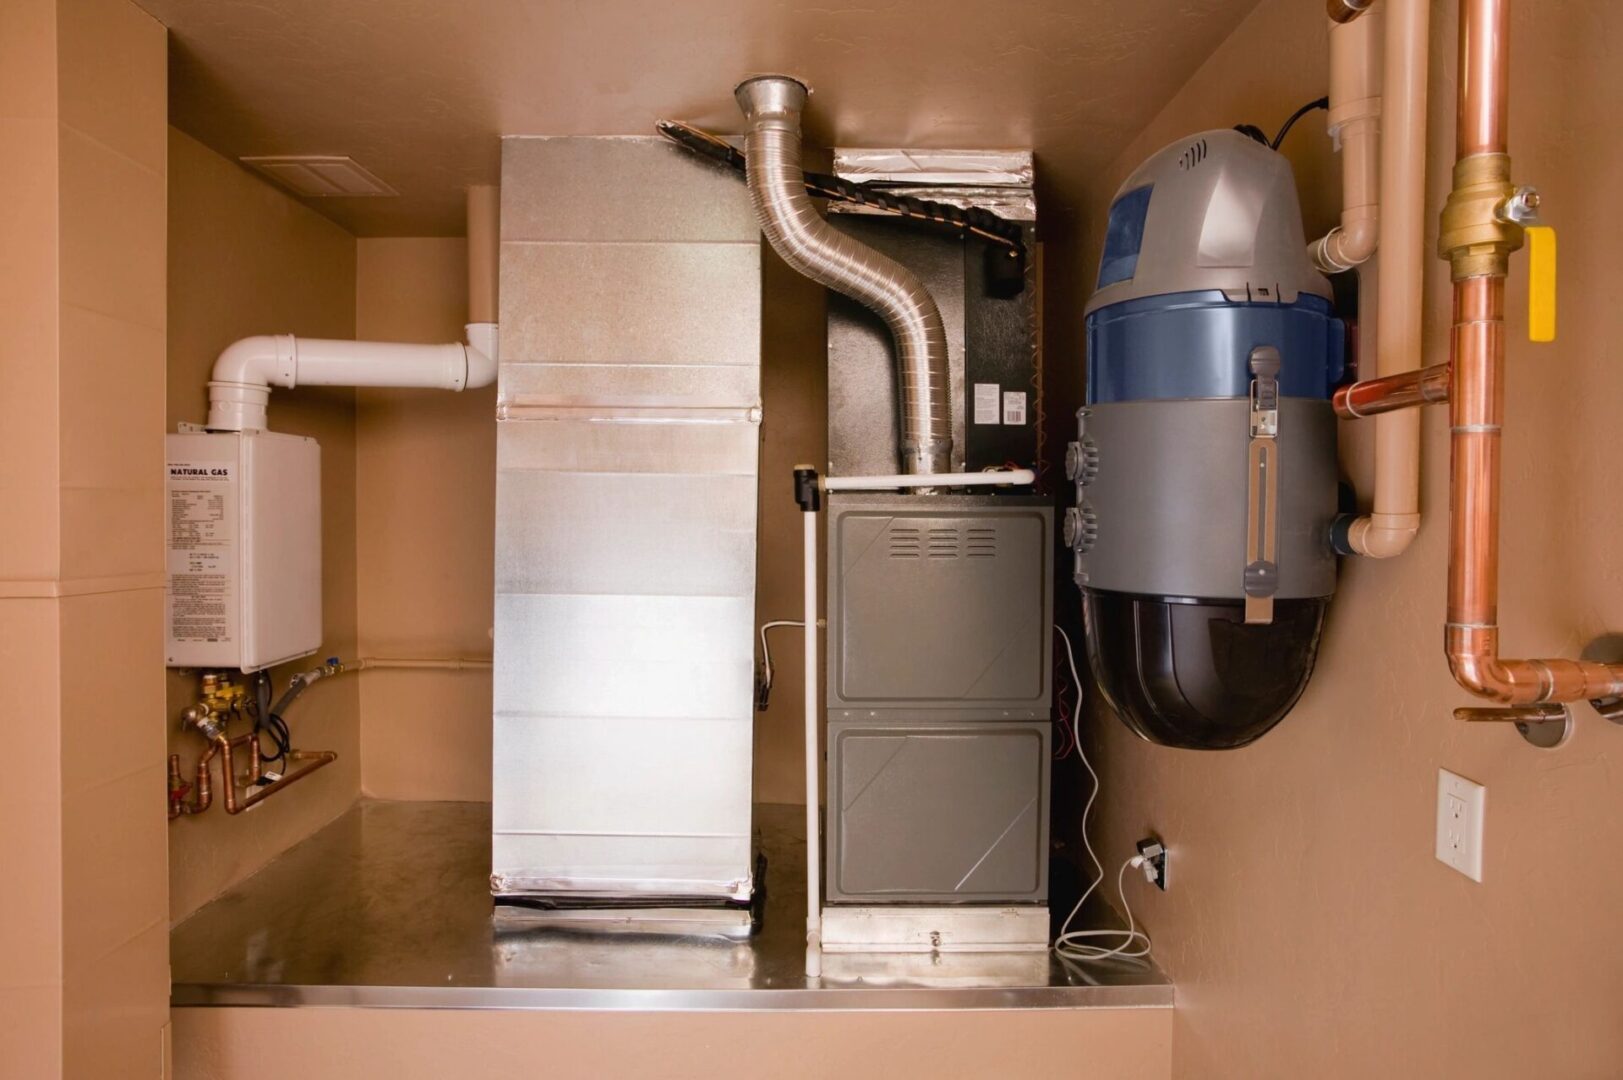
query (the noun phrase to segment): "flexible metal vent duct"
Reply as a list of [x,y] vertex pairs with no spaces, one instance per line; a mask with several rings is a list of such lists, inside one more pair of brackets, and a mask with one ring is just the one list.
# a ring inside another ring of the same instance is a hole
[[936,302],[916,276],[897,262],[831,227],[820,215],[805,189],[801,160],[800,117],[808,93],[802,82],[783,76],[759,76],[740,83],[734,94],[749,124],[746,140],[747,184],[762,231],[774,250],[796,271],[874,309],[882,316],[897,342],[902,420],[901,466],[906,473],[949,473],[952,447],[947,337]]

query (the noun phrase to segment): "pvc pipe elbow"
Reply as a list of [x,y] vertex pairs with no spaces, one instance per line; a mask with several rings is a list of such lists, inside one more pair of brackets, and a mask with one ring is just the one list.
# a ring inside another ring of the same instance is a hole
[[466,374],[464,388],[473,388],[491,385],[497,378],[499,361],[499,328],[496,322],[482,322],[465,325]]
[[1392,558],[1406,551],[1419,531],[1421,516],[1416,514],[1374,514],[1355,518],[1346,528],[1346,545],[1352,554],[1378,559]]
[[1355,268],[1372,257],[1377,248],[1379,235],[1379,215],[1374,207],[1363,207],[1345,212],[1343,222],[1321,238],[1309,244],[1308,253],[1316,268],[1326,274],[1341,273]]
[[211,381],[293,387],[297,364],[296,340],[292,335],[258,335],[237,340],[221,352],[212,368]]

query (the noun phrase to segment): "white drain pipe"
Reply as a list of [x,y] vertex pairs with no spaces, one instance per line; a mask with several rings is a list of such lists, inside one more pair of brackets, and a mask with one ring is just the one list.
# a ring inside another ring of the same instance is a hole
[[271,387],[322,386],[420,388],[458,391],[490,385],[496,378],[499,357],[494,264],[497,247],[497,205],[493,188],[472,188],[468,196],[470,315],[474,320],[465,327],[466,343],[429,345],[302,338],[291,335],[260,335],[242,339],[227,347],[216,360],[209,385],[208,429],[219,431],[264,431]]
[[803,513],[804,605],[804,704],[805,778],[807,857],[807,910],[805,975],[810,978],[819,977],[821,972],[821,872],[819,754],[818,633],[818,512],[815,507]]

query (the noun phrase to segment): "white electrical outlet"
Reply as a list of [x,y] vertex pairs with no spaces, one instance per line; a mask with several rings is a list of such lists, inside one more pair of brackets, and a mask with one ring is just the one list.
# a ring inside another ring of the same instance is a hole
[[1436,858],[1474,881],[1482,881],[1483,842],[1486,787],[1440,768],[1437,793]]

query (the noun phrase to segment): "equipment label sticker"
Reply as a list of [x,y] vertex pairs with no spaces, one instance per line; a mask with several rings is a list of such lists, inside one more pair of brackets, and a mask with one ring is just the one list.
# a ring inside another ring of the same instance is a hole
[[1002,424],[1007,425],[1024,425],[1027,421],[1027,394],[1022,391],[1018,392],[1012,391],[1003,393],[1002,398]]
[[999,411],[1000,385],[993,383],[975,383],[973,398],[973,423],[977,425],[995,425],[1000,423]]
[[214,463],[168,463],[168,516],[169,632],[173,642],[229,642],[235,526],[232,516],[234,464]]

